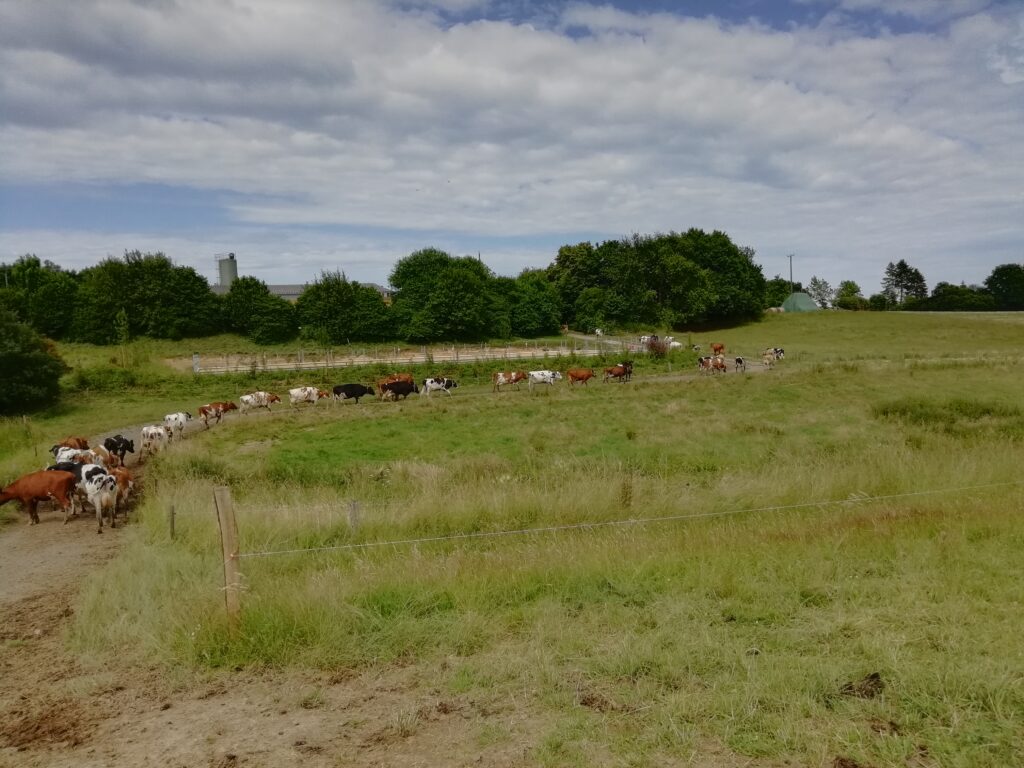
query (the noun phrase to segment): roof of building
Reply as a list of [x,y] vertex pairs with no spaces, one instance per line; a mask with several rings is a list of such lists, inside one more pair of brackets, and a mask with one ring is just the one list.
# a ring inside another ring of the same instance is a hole
[[819,306],[807,293],[799,292],[793,292],[785,301],[782,306],[786,312],[802,312],[815,311],[819,310]]

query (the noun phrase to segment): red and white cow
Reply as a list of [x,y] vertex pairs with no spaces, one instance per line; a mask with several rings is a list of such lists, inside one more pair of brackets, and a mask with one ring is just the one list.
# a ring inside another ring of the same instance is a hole
[[315,405],[318,400],[331,397],[331,393],[325,391],[312,386],[304,386],[289,390],[290,403],[292,407],[296,407],[301,403],[309,403]]
[[237,410],[237,406],[232,401],[221,401],[207,404],[199,407],[198,412],[205,426],[209,429],[209,418],[215,419],[215,423],[219,423],[223,415],[230,410]]
[[240,412],[244,413],[254,408],[266,408],[269,412],[271,403],[280,403],[281,399],[278,395],[263,391],[259,391],[249,394],[240,396]]
[[512,385],[517,389],[519,389],[518,383],[527,379],[527,373],[524,371],[505,371],[503,372],[495,372],[492,376],[492,391],[500,391],[500,386]]

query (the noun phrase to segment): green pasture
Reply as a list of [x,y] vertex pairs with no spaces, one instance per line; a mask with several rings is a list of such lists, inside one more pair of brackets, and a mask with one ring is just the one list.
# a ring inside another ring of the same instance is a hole
[[[499,708],[513,700],[544,724],[541,737],[526,746],[531,763],[547,765],[679,765],[708,750],[757,764],[829,765],[840,755],[870,766],[1004,766],[1024,763],[1024,605],[1024,474],[1024,319],[1014,315],[817,314],[767,317],[763,323],[693,338],[691,344],[722,340],[731,352],[752,355],[767,345],[786,347],[787,357],[773,370],[704,378],[692,371],[692,355],[638,364],[634,382],[491,393],[485,366],[466,369],[454,396],[333,404],[230,417],[213,430],[197,432],[148,463],[146,493],[119,557],[83,585],[69,642],[80,652],[195,670],[274,667],[357,670],[414,665],[421,688]],[[133,422],[150,403],[152,420],[247,381],[172,375],[149,363],[153,396],[138,388],[81,390],[82,402],[0,428],[0,439],[18,458],[57,435]],[[212,489],[222,483],[232,488],[244,554],[318,550],[244,557],[243,625],[235,635],[226,627]],[[884,683],[871,697],[843,687],[873,673]],[[481,745],[506,737],[490,722],[475,725]],[[177,537],[169,540],[166,512],[175,505]],[[371,545],[440,537],[443,541]]]

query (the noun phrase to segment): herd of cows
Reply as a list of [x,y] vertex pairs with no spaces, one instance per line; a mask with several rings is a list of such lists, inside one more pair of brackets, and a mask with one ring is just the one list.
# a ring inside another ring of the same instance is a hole
[[[102,533],[105,516],[113,529],[119,512],[127,519],[127,504],[135,484],[132,474],[125,466],[126,453],[135,453],[135,442],[119,434],[105,439],[102,445],[90,446],[86,437],[70,436],[50,448],[55,462],[44,470],[28,473],[0,490],[0,505],[15,500],[20,501],[32,524],[39,523],[37,508],[39,502],[52,501],[63,510],[65,524],[89,503],[95,513],[98,533]],[[396,373],[376,382],[376,387],[355,383],[336,385],[331,393],[310,385],[289,389],[289,403],[293,408],[327,398],[342,401],[371,397],[394,401],[416,394],[430,396],[434,391],[450,395],[459,384],[449,377],[428,377],[419,386],[410,373]],[[180,440],[192,414],[184,411],[166,415],[162,424],[145,426],[141,430],[140,462],[146,454],[156,454],[176,438]],[[198,407],[198,417],[207,428],[219,422],[227,412],[236,410],[241,413],[283,402],[278,395],[263,390],[239,396],[239,406],[230,401],[214,402]],[[492,393],[507,385],[517,389],[524,380],[529,389],[563,380],[562,372],[550,370],[500,371],[492,374]],[[727,372],[723,344],[711,344],[711,355],[699,357],[697,370],[704,373]],[[633,360],[625,360],[603,370],[603,381],[629,382],[633,373]],[[565,375],[570,386],[586,383],[597,375],[593,368],[570,368]],[[783,349],[774,347],[763,351],[762,364],[769,368],[785,354]],[[736,357],[733,361],[734,371],[746,371],[746,358]]]

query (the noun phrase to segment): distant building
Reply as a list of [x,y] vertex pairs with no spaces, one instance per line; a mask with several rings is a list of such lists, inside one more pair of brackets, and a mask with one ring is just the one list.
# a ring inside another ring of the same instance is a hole
[[[231,284],[238,276],[238,263],[234,253],[216,254],[215,259],[218,269],[218,283],[211,286],[212,292],[217,295],[224,295],[229,291]],[[290,284],[266,285],[272,295],[278,296],[292,302],[296,301],[309,283],[302,284]],[[392,299],[391,292],[388,288],[372,282],[362,282],[357,284],[367,287],[371,287],[378,291],[386,304],[390,305]]]

